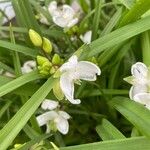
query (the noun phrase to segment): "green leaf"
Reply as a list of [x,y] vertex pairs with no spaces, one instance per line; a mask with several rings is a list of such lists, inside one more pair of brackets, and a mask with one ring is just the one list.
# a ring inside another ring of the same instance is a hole
[[150,138],[150,111],[142,105],[134,101],[124,97],[117,97],[113,99],[110,103],[110,105],[114,107],[117,110],[128,120],[144,135]]
[[150,9],[150,1],[148,0],[137,0],[135,4],[130,10],[129,12],[125,14],[121,21],[119,26],[123,26],[134,21],[135,21],[141,17],[144,13]]
[[94,41],[89,45],[90,51],[89,50],[85,51],[82,57],[86,57],[85,58],[94,56],[94,55],[98,54],[108,48],[110,48],[128,39],[145,31],[150,29],[150,16],[148,17],[147,17],[131,24],[129,24],[112,32],[111,33],[104,36]]
[[17,135],[25,125],[30,118],[39,106],[40,104],[48,94],[51,90],[56,80],[52,78],[49,78],[35,94],[25,103],[15,115],[3,128],[0,132],[0,142],[1,150],[4,150],[8,148],[8,147],[12,142]]
[[101,7],[101,2],[99,1],[97,1],[97,6],[96,6],[93,20],[92,31],[92,40],[95,40],[97,38],[99,26],[100,21]]
[[102,139],[103,140],[109,140],[118,139],[122,139],[126,137],[113,125],[107,120],[106,119],[102,119],[102,120],[101,124],[96,127],[96,130],[98,134]]
[[63,148],[60,148],[60,150],[149,150],[150,146],[150,141],[144,137],[137,137],[139,138],[135,137],[137,138],[132,138],[116,140],[112,140],[108,141],[100,142],[93,143],[80,145],[67,147]]
[[24,54],[27,55],[34,57],[36,57],[38,53],[38,51],[34,49],[32,49],[28,47],[23,46],[18,44],[14,44],[9,42],[0,40],[0,47],[5,48],[9,50],[19,52]]
[[37,71],[33,71],[33,72],[23,75],[19,77],[18,78],[11,81],[0,87],[0,97],[8,93],[21,86],[31,81],[42,78],[38,73]]
[[147,32],[144,32],[141,36],[142,49],[143,59],[143,63],[144,63],[149,66],[150,66],[150,38],[149,31],[145,31]]
[[0,113],[0,119],[2,117],[5,112],[9,107],[12,103],[12,101],[7,101],[5,105],[2,107],[1,106]]

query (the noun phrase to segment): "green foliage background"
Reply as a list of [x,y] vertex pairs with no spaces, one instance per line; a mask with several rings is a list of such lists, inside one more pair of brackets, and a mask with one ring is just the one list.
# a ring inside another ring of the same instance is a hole
[[[144,17],[140,17],[150,9],[150,0],[114,0],[110,1],[98,0],[89,0],[88,3],[84,0],[78,0],[84,12],[83,18],[79,24],[79,30],[80,34],[84,33],[87,29],[92,29],[92,43],[84,46],[80,40],[76,43],[70,41],[69,35],[65,34],[62,29],[53,25],[51,17],[46,10],[41,7],[49,4],[49,0],[42,1],[38,0],[11,0],[16,14],[16,22],[12,24],[11,32],[8,25],[0,25],[0,68],[16,74],[16,78],[13,79],[0,75],[0,150],[11,149],[15,143],[25,144],[20,148],[26,150],[40,141],[44,141],[44,145],[42,149],[51,149],[52,147],[49,141],[53,141],[57,145],[63,150],[120,150],[135,150],[139,149],[150,150],[150,111],[140,104],[133,101],[128,98],[129,85],[123,81],[123,78],[130,75],[130,68],[132,64],[138,61],[143,61],[146,65],[150,65],[150,37],[149,33],[150,25],[150,16]],[[48,38],[59,47],[58,54],[67,60],[74,52],[81,52],[81,59],[87,60],[93,56],[95,56],[102,71],[102,74],[95,83],[87,83],[83,82],[81,87],[77,87],[76,93],[76,97],[81,98],[82,102],[79,106],[72,105],[68,103],[61,102],[64,106],[64,110],[69,113],[72,117],[70,121],[70,129],[68,135],[64,136],[58,133],[53,134],[44,134],[45,129],[40,129],[35,121],[35,116],[41,111],[39,106],[45,97],[53,99],[52,87],[56,84],[56,80],[51,77],[45,79],[36,71],[23,75],[20,72],[20,67],[26,60],[31,59],[35,60],[36,56],[39,54],[40,50],[33,46],[29,39],[28,32],[30,28],[34,29],[40,34]],[[46,26],[39,23],[35,16],[38,13],[42,13],[50,23],[50,26]],[[66,0],[66,3],[70,4],[72,0]],[[15,33],[14,36],[8,33]]]

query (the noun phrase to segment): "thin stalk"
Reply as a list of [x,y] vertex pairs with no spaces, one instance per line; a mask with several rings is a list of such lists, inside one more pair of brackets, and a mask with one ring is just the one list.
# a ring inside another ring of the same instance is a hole
[[149,66],[150,66],[150,38],[149,31],[145,31],[147,32],[142,33],[141,38],[142,51],[143,59],[143,63],[144,63]]

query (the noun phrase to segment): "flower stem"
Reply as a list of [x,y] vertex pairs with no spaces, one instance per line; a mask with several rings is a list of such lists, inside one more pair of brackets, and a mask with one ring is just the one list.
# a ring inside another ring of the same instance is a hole
[[145,31],[147,32],[142,33],[141,40],[142,48],[143,62],[144,63],[148,66],[150,66],[150,38],[149,31]]

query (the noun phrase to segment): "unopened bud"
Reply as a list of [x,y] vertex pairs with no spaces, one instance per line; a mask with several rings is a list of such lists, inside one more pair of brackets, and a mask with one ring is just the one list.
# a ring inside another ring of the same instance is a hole
[[52,45],[50,41],[51,40],[46,39],[48,38],[43,37],[43,49],[46,53],[50,54],[52,50]]
[[60,64],[61,62],[60,56],[58,54],[54,54],[53,58],[52,59],[52,63],[56,65]]
[[58,80],[55,85],[53,87],[53,92],[56,97],[58,100],[62,100],[64,97],[64,95],[60,87],[60,84]]
[[49,60],[45,57],[41,56],[37,56],[37,61],[38,65],[42,66],[45,62],[50,63]]
[[35,31],[31,29],[29,31],[29,35],[30,39],[34,45],[39,47],[42,46],[42,39],[40,35]]
[[51,67],[50,72],[50,74],[54,74],[56,71],[55,67]]

